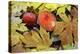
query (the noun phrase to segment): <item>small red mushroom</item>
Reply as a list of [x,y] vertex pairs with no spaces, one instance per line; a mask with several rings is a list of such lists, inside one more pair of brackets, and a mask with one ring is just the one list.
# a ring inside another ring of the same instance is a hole
[[30,25],[31,23],[31,25],[36,23],[36,14],[35,14],[31,12],[28,12],[24,13],[24,14],[22,19],[25,24],[26,22],[26,25]]

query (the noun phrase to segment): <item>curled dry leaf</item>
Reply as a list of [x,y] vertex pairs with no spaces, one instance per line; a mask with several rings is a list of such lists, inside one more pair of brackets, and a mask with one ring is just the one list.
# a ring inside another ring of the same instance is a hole
[[[46,30],[41,27],[40,27],[40,30],[38,30],[38,32],[34,31],[33,29],[32,31],[29,32],[26,32],[23,34],[23,36],[20,36],[20,38],[22,41],[26,45],[26,47],[36,47],[39,51],[40,49],[45,49],[48,48],[51,45],[52,42],[51,42],[51,39],[49,38],[49,33],[46,32]],[[40,35],[39,34],[40,33]],[[38,32],[39,32],[39,33]],[[41,36],[40,36],[41,35]]]
[[26,52],[25,49],[24,49],[22,44],[21,43],[20,41],[17,45],[11,48],[12,52],[19,53]]
[[[71,9],[72,11],[71,11],[71,14],[73,17],[72,17],[69,15],[68,16],[65,13],[61,13],[59,15],[63,21],[62,22],[56,22],[56,27],[55,26],[54,33],[56,33],[60,35],[60,38],[63,44],[72,44],[74,40],[76,42],[78,41],[78,34],[77,33],[78,33],[78,29],[77,28],[78,28],[78,18],[77,18],[77,9],[76,8]],[[72,14],[74,14],[74,16]],[[73,11],[73,10],[75,10]],[[75,12],[73,13],[73,12]]]
[[51,41],[49,33],[47,32],[45,32],[47,31],[43,28],[41,26],[39,31],[42,38],[45,44],[50,46],[51,45]]
[[29,32],[25,32],[27,33],[23,34],[23,36],[20,36],[21,41],[27,46],[24,47],[36,47],[36,43],[37,44],[32,37],[32,34]]
[[64,27],[65,23],[63,22],[56,22],[56,27],[55,25],[54,33],[60,34],[64,28],[65,26]]
[[72,30],[75,42],[76,41],[78,41],[78,24],[77,20],[79,19],[74,19],[71,23],[72,25],[72,29],[74,30]]

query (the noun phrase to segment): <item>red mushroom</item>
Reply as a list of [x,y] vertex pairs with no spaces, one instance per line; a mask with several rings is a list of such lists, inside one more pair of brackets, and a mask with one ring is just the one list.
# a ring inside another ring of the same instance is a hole
[[27,24],[28,25],[37,23],[36,22],[36,15],[34,13],[30,12],[26,12],[25,14],[24,12],[23,19],[22,17],[23,22]]
[[53,31],[53,30],[55,26],[56,18],[51,12],[47,10],[44,10],[40,12],[38,18],[37,23],[38,21],[38,24],[48,31]]

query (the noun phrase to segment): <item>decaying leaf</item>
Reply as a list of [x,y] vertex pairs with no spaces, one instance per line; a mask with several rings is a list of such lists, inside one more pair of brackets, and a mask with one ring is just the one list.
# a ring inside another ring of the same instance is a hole
[[40,26],[40,31],[39,31],[41,36],[43,40],[46,45],[50,45],[51,44],[51,40],[48,32],[46,32],[46,30],[41,27]]
[[[77,26],[78,27],[77,25],[78,25],[78,21],[77,21],[78,19],[77,19],[77,15],[76,14],[77,14],[77,12],[76,13],[75,16],[76,18],[73,18],[70,15],[67,16],[65,13],[61,13],[59,15],[63,21],[62,22],[56,22],[56,27],[55,26],[54,33],[56,33],[60,35],[60,38],[63,44],[71,44],[73,41],[77,42],[78,39],[78,35],[77,32],[78,32]],[[57,24],[57,23],[59,23]],[[76,10],[77,11],[77,10]],[[72,14],[72,13],[71,14]],[[74,14],[74,13],[73,13]],[[74,16],[73,16],[74,17]],[[61,23],[61,24],[60,24]]]
[[27,47],[36,47],[36,43],[37,44],[32,37],[32,34],[28,32],[22,36],[20,36],[20,38],[22,41],[26,46]]
[[[36,47],[39,50],[39,49],[44,49],[50,46],[52,42],[51,42],[51,39],[49,38],[49,34],[46,32],[47,31],[42,28],[41,26],[39,31],[38,31],[39,33],[36,32],[36,31],[33,30],[31,32],[27,32],[25,34],[23,34],[23,36],[21,36],[20,38],[24,44],[26,44],[26,47]],[[39,33],[41,34],[39,35]],[[41,35],[41,36],[40,36]]]
[[65,27],[65,23],[63,22],[56,22],[56,27],[55,25],[54,33],[60,34],[64,28]]
[[26,52],[25,51],[25,49],[24,49],[22,44],[21,43],[20,41],[17,45],[11,48],[12,52],[13,54],[13,52],[18,53]]
[[42,43],[42,39],[37,32],[33,31],[32,32],[32,37],[35,41],[36,43],[37,41],[37,46],[40,42],[41,45],[43,42]]

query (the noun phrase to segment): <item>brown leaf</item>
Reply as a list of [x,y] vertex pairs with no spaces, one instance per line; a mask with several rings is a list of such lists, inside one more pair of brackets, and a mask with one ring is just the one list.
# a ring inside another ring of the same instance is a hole
[[25,49],[24,49],[22,44],[20,43],[17,44],[17,45],[11,48],[13,54],[14,53],[18,53],[25,52]]
[[72,20],[74,21],[70,22],[72,23],[72,31],[74,36],[74,40],[77,41],[78,41],[78,21],[77,20],[79,19],[76,18]]
[[61,40],[63,45],[68,44],[68,40],[67,31],[66,30],[62,32],[59,37],[60,37]]
[[75,5],[73,6],[72,7],[72,8],[70,12],[72,14],[70,15],[74,17],[72,18],[78,18],[78,11],[77,7],[79,6]]
[[[77,35],[77,18],[74,18],[73,21],[70,21],[71,17],[70,16],[66,16],[65,14],[62,15],[61,13],[60,17],[62,17],[63,20],[64,20],[64,22],[61,22],[60,23],[58,22],[58,23],[56,23],[56,26],[54,30],[54,33],[56,33],[60,35],[60,38],[63,44],[70,44],[73,43],[73,39],[77,42],[78,39],[78,35]],[[73,33],[74,36],[74,38],[73,38],[72,33]],[[65,18],[63,19],[63,17]],[[66,21],[66,20],[68,20]],[[67,19],[68,18],[68,19]]]
[[56,22],[56,25],[54,29],[54,33],[60,34],[64,28],[65,26],[64,27],[65,23],[63,22]]

